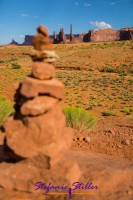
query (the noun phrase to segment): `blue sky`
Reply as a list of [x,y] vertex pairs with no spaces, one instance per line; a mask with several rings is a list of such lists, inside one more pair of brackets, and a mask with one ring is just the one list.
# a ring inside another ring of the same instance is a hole
[[73,25],[73,33],[82,33],[86,32],[90,29],[109,28],[119,29],[123,27],[133,27],[133,0],[0,0],[0,44],[6,44],[11,42],[12,38],[20,43],[24,41],[24,35],[28,34],[32,35],[36,33],[36,28],[39,24],[43,24],[47,26],[51,35],[55,29],[57,34],[62,26],[65,30],[65,33],[69,33],[69,26],[71,22]]

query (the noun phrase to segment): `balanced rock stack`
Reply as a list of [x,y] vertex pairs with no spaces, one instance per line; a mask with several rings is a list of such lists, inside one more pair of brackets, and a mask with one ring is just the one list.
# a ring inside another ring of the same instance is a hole
[[69,185],[79,179],[80,175],[80,170],[76,162],[68,157],[67,152],[70,146],[72,140],[73,134],[71,129],[65,126],[65,117],[62,112],[60,107],[58,107],[58,102],[64,98],[64,85],[59,81],[55,79],[55,69],[52,64],[57,58],[56,54],[52,49],[53,46],[51,41],[48,36],[48,30],[43,26],[38,26],[38,34],[34,36],[33,41],[34,50],[31,55],[33,61],[32,70],[32,74],[24,79],[23,83],[20,84],[16,92],[15,97],[16,102],[15,107],[16,112],[11,116],[8,119],[4,125],[5,136],[4,147],[4,151],[6,158],[6,160],[0,164],[0,187],[7,189],[26,192],[34,192],[34,186],[35,182],[41,181],[58,185],[64,184]]

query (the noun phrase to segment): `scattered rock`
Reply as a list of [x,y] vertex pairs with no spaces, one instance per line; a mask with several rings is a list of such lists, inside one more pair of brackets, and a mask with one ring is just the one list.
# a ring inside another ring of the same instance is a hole
[[126,145],[130,145],[131,144],[129,139],[124,139],[124,141],[123,139],[121,143]]
[[129,195],[133,195],[133,192],[131,191],[127,191],[128,196]]
[[128,140],[125,140],[125,144],[128,145],[130,145],[130,140],[126,139]]
[[111,129],[109,131],[114,137],[115,135],[115,131]]
[[90,137],[86,137],[84,138],[85,142],[86,142],[90,143],[91,141]]
[[81,135],[78,139],[79,141],[83,141],[83,137]]
[[75,141],[79,141],[78,140],[76,137],[72,139]]

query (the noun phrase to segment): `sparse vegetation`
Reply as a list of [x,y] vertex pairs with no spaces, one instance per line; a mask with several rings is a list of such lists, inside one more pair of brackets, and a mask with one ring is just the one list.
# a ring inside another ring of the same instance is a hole
[[102,112],[103,116],[116,116],[116,113],[112,112],[111,110],[107,110],[107,111]]
[[129,115],[133,112],[133,108],[129,108],[128,107],[124,108],[120,111],[123,112],[128,115]]
[[10,102],[9,104],[9,101],[3,97],[0,96],[0,127],[1,127],[7,118],[11,113],[12,111],[13,113],[13,108],[11,104]]
[[[56,75],[58,79],[65,84],[66,100],[60,104],[62,107],[70,105],[76,106],[80,106],[86,110],[92,109],[94,113],[97,113],[100,117],[104,110],[112,110],[119,115],[125,115],[125,112],[121,112],[123,105],[126,107],[132,107],[133,95],[132,89],[133,87],[133,80],[132,76],[133,66],[133,52],[131,48],[132,44],[132,41],[118,41],[116,42],[99,43],[93,44],[94,43],[74,44],[63,44],[55,45],[55,49],[60,58],[54,65],[57,66]],[[28,56],[28,52],[31,51],[32,47],[1,47],[0,50],[1,59],[0,60],[0,72],[1,76],[0,83],[0,94],[9,97],[13,103],[14,84],[22,80],[27,75],[31,72],[31,65],[32,65],[30,57]]]
[[21,65],[17,63],[13,63],[11,68],[14,69],[20,69],[21,67]]
[[66,117],[67,125],[68,126],[78,130],[81,132],[82,131],[87,131],[91,128],[94,127],[97,121],[97,119],[95,115],[87,111],[80,107],[69,106],[65,108],[64,107],[63,111]]

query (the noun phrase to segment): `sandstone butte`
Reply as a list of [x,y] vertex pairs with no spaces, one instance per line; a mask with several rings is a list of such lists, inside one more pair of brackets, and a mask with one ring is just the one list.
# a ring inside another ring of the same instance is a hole
[[33,41],[34,50],[31,54],[33,61],[32,68],[32,72],[30,76],[25,78],[23,82],[18,87],[14,96],[16,104],[14,105],[15,111],[7,120],[3,126],[2,138],[0,148],[0,200],[66,200],[70,197],[67,190],[65,195],[58,192],[60,191],[56,191],[57,194],[51,195],[45,195],[43,190],[35,190],[35,182],[41,182],[47,185],[50,183],[55,186],[65,185],[71,187],[74,182],[78,182],[83,183],[84,187],[88,181],[99,188],[97,190],[91,189],[90,190],[80,189],[72,192],[72,199],[89,200],[132,200],[133,194],[133,162],[111,158],[103,155],[80,152],[74,152],[69,149],[72,141],[73,135],[72,129],[66,127],[66,123],[65,118],[58,104],[64,97],[64,85],[59,81],[55,79],[55,69],[52,64],[57,57],[55,52],[52,49],[52,43],[48,36],[48,30],[43,26],[39,26],[37,30],[38,32]]
[[[89,30],[88,32],[80,34],[73,34],[72,31],[72,24],[70,24],[70,34],[65,34],[65,32],[63,28],[60,29],[59,34],[56,34],[54,30],[53,35],[50,35],[50,39],[52,40],[54,44],[65,43],[73,43],[90,42],[107,42],[123,40],[133,40],[133,27],[123,28],[119,30],[109,29],[100,29],[95,31],[93,30]],[[23,43],[21,44],[19,44],[13,40],[12,41],[9,45],[32,45],[32,40],[34,43],[33,36],[31,35],[25,35],[25,38]],[[40,35],[41,36],[37,37],[38,43],[40,39],[41,40],[43,44],[43,38],[40,33]],[[44,44],[45,47],[42,47],[47,49],[51,48],[50,45],[46,46],[48,45]],[[36,48],[38,44],[36,42]],[[48,42],[49,41],[45,41],[45,43]]]

